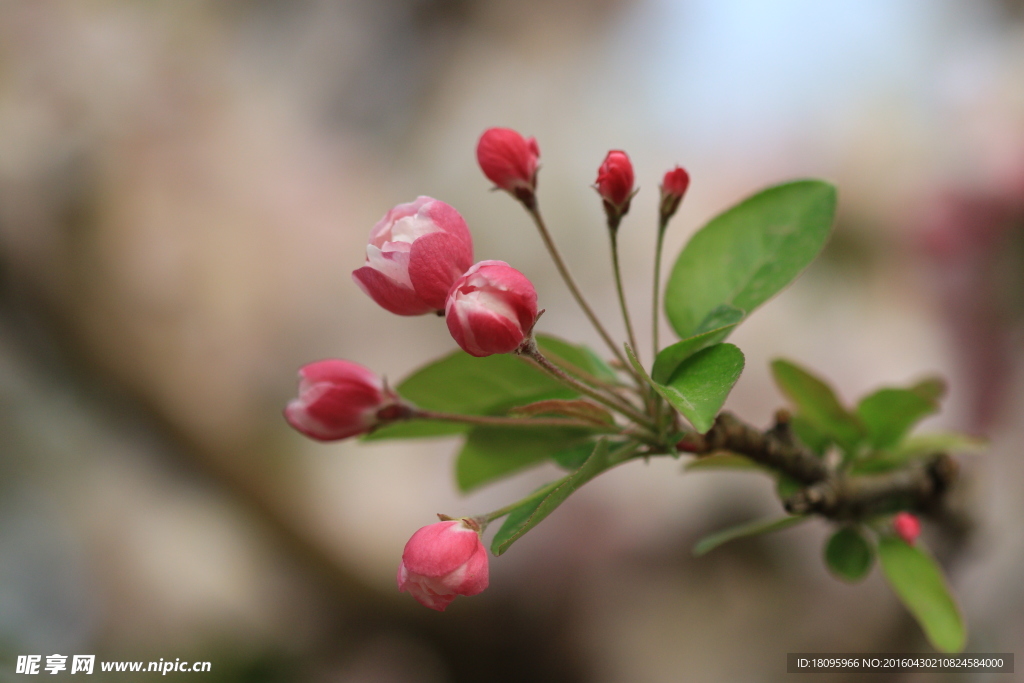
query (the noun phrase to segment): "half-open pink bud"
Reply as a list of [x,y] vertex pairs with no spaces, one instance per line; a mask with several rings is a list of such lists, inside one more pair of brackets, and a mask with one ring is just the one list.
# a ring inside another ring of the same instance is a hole
[[405,546],[397,576],[398,587],[401,592],[409,592],[421,605],[443,612],[457,595],[471,596],[481,592],[488,587],[488,555],[480,539],[479,527],[471,521],[459,519],[439,522],[424,527],[415,532]]
[[370,233],[365,265],[351,273],[355,283],[380,306],[397,315],[414,315],[443,311],[447,294],[452,284],[473,262],[472,237],[462,216],[451,205],[422,195],[413,202],[395,206],[379,221]]
[[539,153],[538,145],[534,138],[525,138],[515,130],[504,128],[490,128],[483,133],[479,140],[476,151],[478,162],[485,176],[499,188],[507,191],[528,204],[532,202],[536,186],[536,178]]
[[476,263],[454,284],[448,295],[445,312],[448,329],[460,347],[471,355],[479,357],[514,351],[531,332],[537,317],[537,295],[534,287],[527,277],[504,262],[491,260]]
[[675,214],[689,186],[690,178],[686,170],[677,165],[675,168],[665,173],[660,189],[661,193],[660,211],[663,222]]
[[340,440],[368,432],[382,422],[397,418],[400,406],[396,395],[386,389],[380,377],[361,365],[345,360],[329,359],[305,365],[300,371],[299,396],[289,403],[284,412],[285,418],[292,427],[309,437],[322,441]]
[[630,159],[625,152],[618,150],[611,150],[599,168],[595,188],[601,196],[610,221],[614,220],[617,226],[617,221],[628,212],[631,199],[634,194],[634,172]]
[[920,533],[921,529],[921,525],[919,520],[915,515],[905,512],[900,512],[894,518],[892,523],[894,531],[908,544],[913,545]]

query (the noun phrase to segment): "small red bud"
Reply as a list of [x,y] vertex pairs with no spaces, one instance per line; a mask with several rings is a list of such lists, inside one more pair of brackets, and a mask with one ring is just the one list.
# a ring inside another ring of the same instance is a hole
[[667,221],[671,216],[675,214],[689,186],[690,178],[686,170],[677,166],[672,170],[666,172],[660,187],[661,193],[660,212],[663,221]]
[[919,519],[912,514],[905,512],[900,512],[894,518],[892,524],[894,531],[908,544],[913,545],[920,533],[921,529],[921,525]]
[[311,438],[322,441],[340,440],[368,432],[380,423],[406,418],[406,410],[392,410],[399,407],[397,397],[386,387],[380,377],[363,366],[346,360],[330,359],[305,365],[300,371],[299,395],[289,403],[285,411],[285,418],[292,427]]
[[625,152],[618,150],[612,150],[607,154],[605,159],[599,168],[595,188],[603,199],[604,207],[610,224],[617,227],[619,220],[628,212],[631,200],[635,193],[634,188],[634,173],[631,161]]
[[535,138],[525,138],[515,130],[507,128],[491,128],[482,133],[477,146],[477,160],[485,176],[493,182],[497,187],[510,193],[529,207],[533,207],[539,154],[539,149]]

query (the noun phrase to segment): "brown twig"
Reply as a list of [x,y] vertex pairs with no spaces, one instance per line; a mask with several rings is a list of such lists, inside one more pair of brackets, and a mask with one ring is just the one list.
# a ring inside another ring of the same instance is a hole
[[805,485],[814,484],[829,478],[829,472],[823,460],[790,437],[788,427],[788,420],[780,419],[774,428],[764,433],[741,421],[730,413],[724,412],[719,415],[711,429],[705,435],[690,434],[677,444],[678,450],[705,456],[716,451],[728,450],[743,455],[758,463],[785,474]]
[[970,523],[961,512],[953,509],[947,495],[958,477],[958,465],[947,454],[939,453],[915,461],[902,468],[882,474],[852,475],[828,466],[826,461],[799,443],[791,432],[788,413],[779,410],[774,426],[763,432],[743,422],[730,413],[721,413],[707,434],[689,434],[676,446],[679,450],[705,456],[717,451],[730,451],[744,456],[763,466],[797,480],[803,487],[782,501],[788,512],[796,515],[815,514],[838,521],[863,520],[871,516],[905,510],[910,510],[927,515],[954,531]]

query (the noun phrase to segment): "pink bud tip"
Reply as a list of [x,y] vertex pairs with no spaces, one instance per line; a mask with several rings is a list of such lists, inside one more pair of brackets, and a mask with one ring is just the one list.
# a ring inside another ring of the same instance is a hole
[[908,544],[913,545],[920,533],[921,529],[921,525],[919,519],[912,514],[905,512],[900,512],[894,518],[892,523],[894,531]]
[[452,287],[448,295],[445,312],[449,331],[461,348],[471,355],[479,357],[514,351],[529,336],[537,317],[537,293],[528,278],[505,262],[492,260],[479,262],[470,268]]
[[385,388],[381,379],[369,369],[350,361],[331,359],[308,364],[299,371],[299,396],[290,402],[284,412],[286,419],[291,426],[307,436],[320,441],[340,440],[368,432],[383,420],[377,413],[396,405],[397,397]]
[[365,265],[352,273],[353,280],[365,293],[386,310],[399,315],[416,315],[444,310],[446,294],[451,286],[473,262],[472,237],[462,216],[451,205],[422,195],[413,202],[395,206],[376,225],[371,232],[366,250]]
[[499,188],[512,194],[522,201],[532,202],[536,186],[536,178],[539,154],[539,149],[535,138],[525,138],[515,130],[507,128],[490,128],[481,135],[476,150],[478,162],[485,176]]
[[664,220],[675,214],[689,186],[690,178],[686,170],[681,167],[677,166],[665,174],[661,186],[661,201],[660,210]]
[[472,596],[481,592],[488,587],[488,555],[480,539],[478,528],[464,520],[458,519],[439,522],[423,527],[414,533],[405,546],[397,576],[398,587],[401,592],[408,592],[424,606],[443,612],[457,595]]
[[614,217],[616,221],[628,211],[630,202],[634,193],[634,173],[631,161],[625,152],[618,150],[611,150],[599,168],[595,188],[603,199],[606,211],[610,219]]

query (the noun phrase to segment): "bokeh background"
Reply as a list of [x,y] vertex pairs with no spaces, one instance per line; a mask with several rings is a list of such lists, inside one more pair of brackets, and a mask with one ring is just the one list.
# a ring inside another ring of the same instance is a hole
[[928,651],[919,631],[875,572],[857,587],[835,582],[819,560],[827,525],[815,523],[692,558],[689,549],[698,537],[727,524],[778,511],[770,480],[750,474],[682,474],[678,461],[633,463],[589,484],[492,567],[492,588],[438,615],[395,591],[394,574],[405,540],[436,513],[473,514],[501,506],[553,477],[555,468],[540,468],[464,498],[453,486],[453,441],[315,444],[290,431],[280,417],[301,364],[324,357],[352,358],[395,379],[455,346],[439,319],[391,317],[351,284],[372,224],[391,206],[425,193],[456,205],[474,231],[478,258],[506,259],[534,279],[544,307],[543,330],[599,345],[559,281],[524,213],[505,194],[491,192],[474,161],[475,140],[487,126],[511,126],[538,139],[541,150],[540,198],[557,240],[590,298],[618,330],[601,207],[590,185],[608,148],[631,153],[641,189],[621,233],[627,292],[637,320],[646,321],[658,181],[677,162],[689,168],[694,183],[666,241],[670,258],[703,221],[757,188],[794,177],[825,177],[840,186],[840,223],[825,253],[796,284],[759,311],[732,338],[747,354],[747,368],[727,406],[758,425],[783,403],[766,368],[774,357],[795,358],[831,379],[845,399],[937,372],[951,380],[945,411],[927,425],[989,436],[990,452],[961,460],[977,525],[968,543],[945,559],[970,627],[970,651],[1024,653],[1024,372],[1024,4],[1017,0],[338,0],[2,0],[0,4],[0,680],[13,680],[16,654],[93,653],[100,659],[213,661],[203,680],[385,682],[503,681],[620,682],[784,680],[785,652]]

